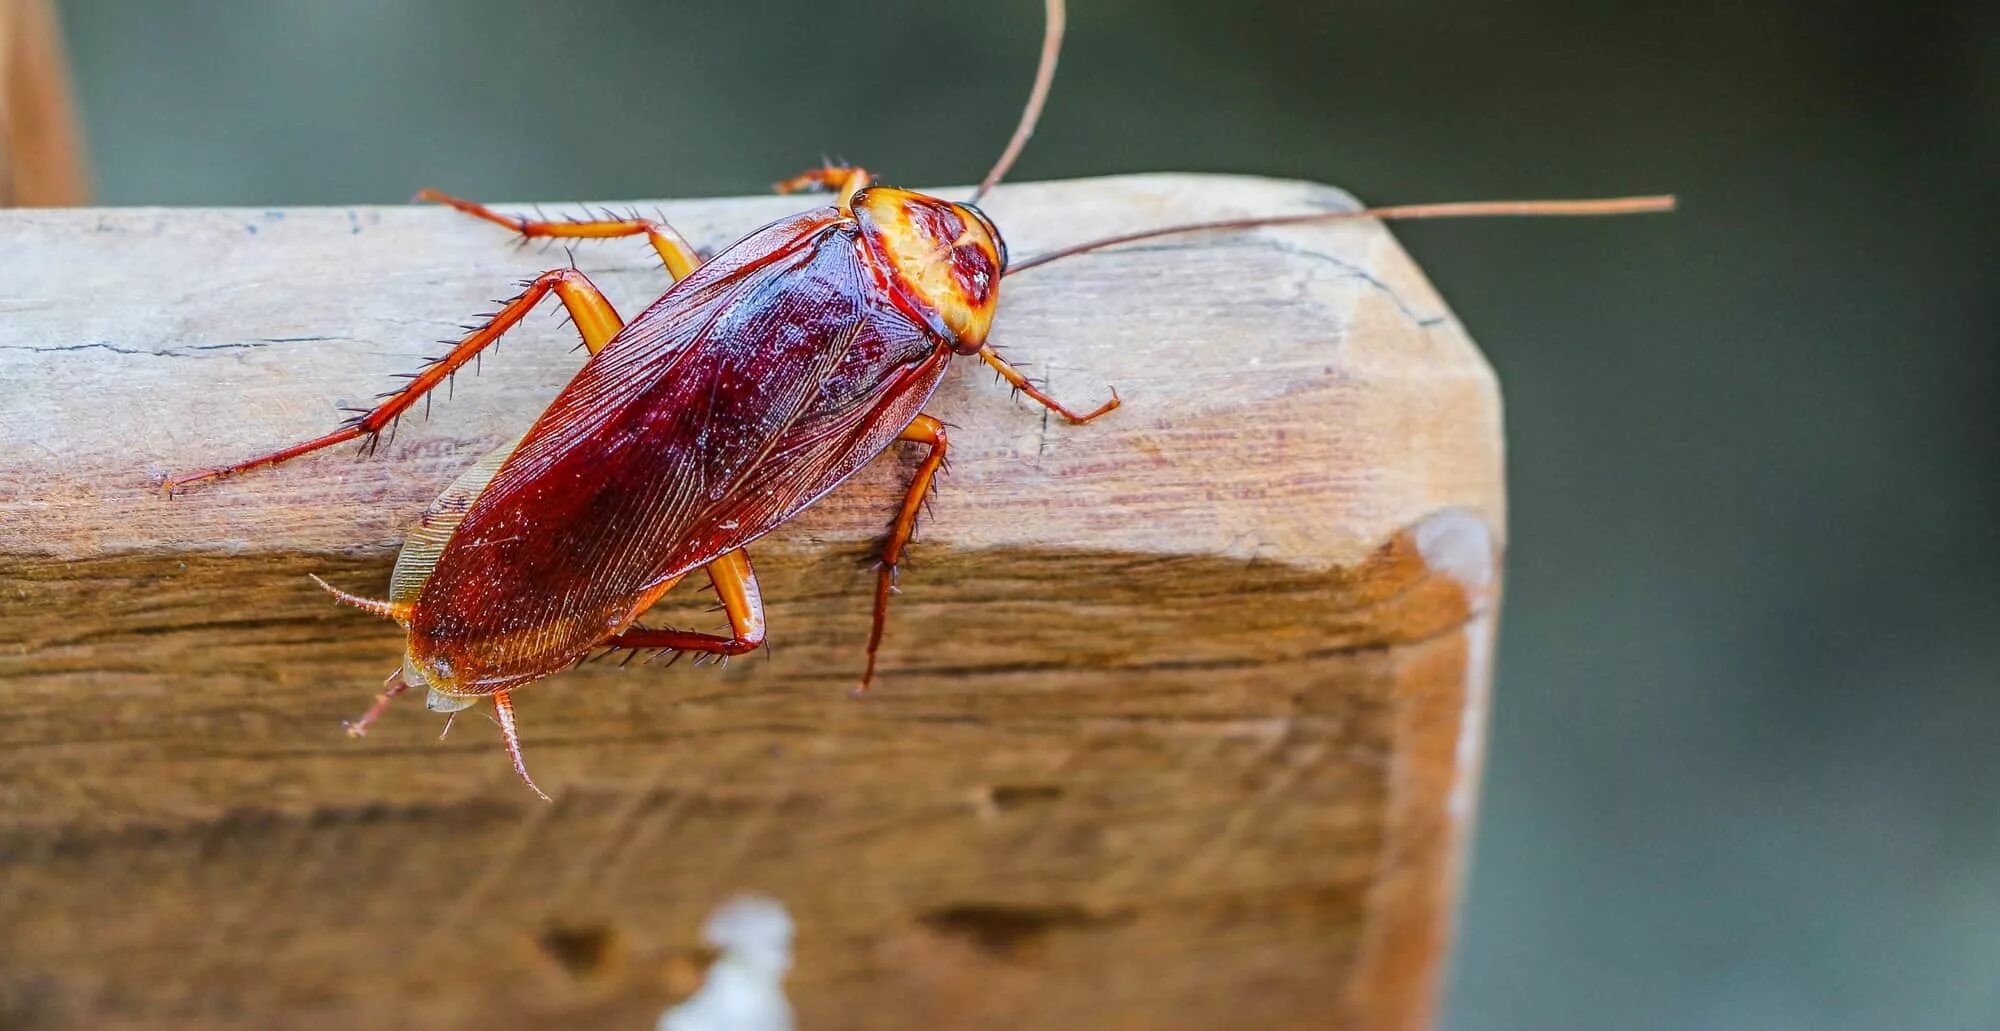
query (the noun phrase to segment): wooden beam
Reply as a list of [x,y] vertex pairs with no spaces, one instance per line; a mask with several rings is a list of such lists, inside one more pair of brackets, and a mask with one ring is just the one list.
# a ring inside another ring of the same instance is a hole
[[[0,212],[0,1001],[0,1025],[34,1027],[645,1027],[700,978],[702,915],[742,890],[778,899],[799,928],[789,991],[803,1028],[1414,1027],[1429,1019],[1445,950],[1457,858],[1471,817],[1503,527],[1500,407],[1492,372],[1404,252],[1378,224],[1343,224],[1182,239],[1078,258],[1009,279],[993,340],[1075,403],[1094,403],[1115,383],[1126,407],[1087,428],[1055,423],[966,366],[931,406],[954,426],[954,466],[904,574],[874,695],[849,699],[867,623],[870,551],[917,455],[892,454],[757,549],[775,651],[721,668],[584,666],[524,692],[519,720],[547,805],[513,779],[488,721],[462,718],[447,741],[419,704],[397,708],[362,742],[339,732],[401,655],[395,628],[332,606],[305,576],[380,594],[401,532],[458,468],[523,428],[581,360],[554,315],[537,319],[373,461],[328,453],[168,501],[150,487],[158,473],[229,460],[321,432],[517,280],[568,258],[511,248],[501,230],[433,208]],[[986,203],[1017,255],[1147,225],[1349,204],[1325,186],[1238,178],[1162,175],[1001,187]],[[799,202],[761,197],[659,205],[699,245],[720,246]],[[642,245],[582,248],[575,257],[629,314],[664,284]],[[714,623],[701,592],[681,590],[668,617]]]

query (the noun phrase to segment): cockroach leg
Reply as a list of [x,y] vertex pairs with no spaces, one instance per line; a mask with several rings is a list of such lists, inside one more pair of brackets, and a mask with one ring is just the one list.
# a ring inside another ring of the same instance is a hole
[[760,589],[745,549],[737,549],[714,559],[705,567],[727,613],[732,633],[729,637],[689,631],[632,627],[604,641],[606,646],[639,650],[658,649],[708,653],[726,656],[747,653],[761,647],[765,638],[765,619]]
[[828,163],[774,184],[775,191],[781,194],[808,192],[833,192],[838,194],[836,204],[842,211],[851,213],[851,202],[854,195],[872,183],[872,175],[864,169],[840,164]]
[[1030,379],[999,356],[990,346],[984,346],[977,352],[982,361],[991,367],[1016,390],[1028,396],[1073,424],[1087,423],[1118,408],[1122,403],[1114,387],[1109,400],[1088,413],[1078,414],[1060,403],[1044,392]]
[[885,631],[889,598],[895,591],[897,569],[913,533],[918,516],[946,459],[949,445],[945,425],[934,417],[919,415],[898,437],[903,441],[928,444],[930,449],[921,463],[892,525],[879,563],[871,629],[866,651],[866,665],[860,684],[851,692],[859,696],[869,688],[876,667],[877,652]]
[[414,199],[446,204],[462,212],[512,230],[525,239],[605,239],[644,235],[658,254],[673,280],[684,278],[702,263],[697,252],[678,231],[663,221],[638,217],[563,221],[510,216],[501,214],[484,205],[425,188]]
[[502,732],[505,745],[515,771],[526,785],[545,801],[553,800],[537,786],[527,772],[523,757],[510,694],[505,690],[493,693],[496,718]]
[[358,738],[364,736],[368,728],[408,686],[400,667],[384,681],[383,689],[367,711],[358,720],[346,721],[342,724],[349,736]]
[[565,306],[588,349],[594,354],[622,329],[623,321],[610,303],[581,271],[567,268],[546,272],[529,282],[523,291],[443,356],[409,378],[406,387],[388,394],[379,405],[352,419],[338,429],[320,437],[232,465],[165,479],[160,488],[170,496],[197,484],[272,465],[351,440],[377,435],[437,386],[520,321],[544,297],[553,291]]

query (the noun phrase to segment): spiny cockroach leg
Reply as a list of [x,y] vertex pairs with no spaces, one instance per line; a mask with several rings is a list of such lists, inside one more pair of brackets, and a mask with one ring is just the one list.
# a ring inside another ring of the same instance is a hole
[[774,184],[775,191],[781,194],[808,192],[833,192],[839,194],[835,202],[842,212],[852,214],[851,202],[854,195],[872,183],[872,176],[864,169],[832,161],[823,161],[821,166]]
[[[667,657],[666,664],[660,668],[667,669],[679,662],[686,653],[676,649],[667,648],[652,650],[644,664],[651,665],[660,659],[663,655]],[[769,647],[767,640],[765,647],[768,655]]]
[[663,221],[638,217],[622,218],[607,212],[610,217],[592,220],[566,220],[532,219],[503,215],[484,205],[425,188],[416,195],[416,200],[443,203],[469,215],[503,226],[520,235],[522,244],[533,238],[556,239],[604,239],[645,235],[675,282],[685,277],[701,264],[698,254],[679,232]]
[[765,621],[761,592],[746,551],[740,548],[714,559],[705,568],[728,616],[732,632],[729,637],[689,631],[632,627],[602,642],[608,647],[637,649],[670,649],[727,656],[752,651],[761,646],[765,638]]
[[891,527],[878,567],[872,622],[866,653],[866,666],[860,683],[851,693],[858,695],[867,691],[875,671],[878,648],[884,635],[889,598],[896,592],[897,571],[914,531],[916,521],[948,452],[948,435],[943,423],[929,415],[919,415],[898,437],[903,441],[928,444],[930,449],[921,463]]
[[399,667],[386,679],[382,690],[368,710],[357,720],[343,722],[344,728],[350,736],[359,738],[365,735],[368,728],[408,686]]
[[368,598],[348,593],[332,586],[316,575],[309,574],[309,578],[335,598],[338,603],[351,606],[399,623],[407,622],[410,612],[410,604]]
[[211,469],[164,480],[161,488],[170,496],[191,486],[281,462],[364,436],[374,440],[421,398],[519,322],[545,296],[553,291],[566,307],[593,355],[624,326],[619,314],[583,273],[568,268],[549,271],[531,281],[522,293],[507,303],[487,322],[410,379],[404,388],[388,393],[382,403],[326,435],[226,467]]
[[515,771],[527,786],[546,802],[553,800],[538,787],[528,774],[523,757],[512,703],[508,692],[503,690],[493,693],[496,718],[502,732],[505,745]]
[[1073,424],[1087,423],[1118,408],[1122,402],[1114,387],[1109,400],[1088,413],[1078,414],[1046,394],[1024,374],[1001,358],[990,345],[979,348],[978,356],[1017,391],[1023,393]]

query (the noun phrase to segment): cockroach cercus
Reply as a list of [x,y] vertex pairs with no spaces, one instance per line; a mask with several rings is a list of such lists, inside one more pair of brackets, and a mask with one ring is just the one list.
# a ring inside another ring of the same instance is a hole
[[[809,506],[899,440],[927,448],[882,547],[860,691],[871,681],[899,560],[948,450],[946,426],[922,410],[956,355],[974,358],[1072,424],[1086,423],[1118,408],[1117,394],[1088,412],[1064,407],[1007,362],[987,343],[1003,277],[1094,249],[1167,235],[1362,218],[1609,214],[1666,210],[1671,197],[1421,205],[1175,225],[1070,246],[1011,263],[1000,231],[975,204],[1007,172],[1032,132],[1053,79],[1063,31],[1064,0],[1047,0],[1045,36],[1034,84],[1012,137],[969,201],[960,202],[878,184],[860,167],[824,166],[778,184],[780,192],[831,191],[834,203],[772,222],[704,261],[677,231],[657,220],[546,221],[511,216],[434,192],[419,194],[529,238],[572,239],[642,236],[656,249],[673,283],[630,323],[573,266],[548,272],[378,405],[323,436],[229,466],[167,478],[167,494],[381,432],[552,293],[567,309],[589,353],[582,368],[522,436],[477,461],[445,489],[401,548],[385,601],[358,597],[320,583],[340,601],[395,621],[407,631],[406,655],[370,709],[347,729],[358,736],[402,691],[423,688],[432,711],[457,712],[489,698],[515,771],[539,795],[523,764],[511,693],[604,648],[738,655],[760,647],[767,628],[747,547]],[[728,617],[728,635],[643,626],[638,621],[658,599],[694,570],[706,571]]]

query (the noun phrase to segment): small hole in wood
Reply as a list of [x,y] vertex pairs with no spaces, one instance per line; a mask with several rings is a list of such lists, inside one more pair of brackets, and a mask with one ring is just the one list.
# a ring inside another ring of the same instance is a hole
[[993,785],[988,790],[988,797],[993,808],[998,811],[1012,811],[1033,805],[1053,802],[1063,797],[1065,789],[1056,785]]
[[545,929],[537,938],[538,947],[574,978],[583,979],[599,976],[609,971],[615,963],[619,945],[618,933],[610,927],[602,925],[565,926],[556,925]]
[[1062,904],[1041,906],[979,903],[965,903],[930,910],[919,918],[933,932],[967,939],[983,951],[997,958],[1016,961],[1032,959],[1040,953],[1049,936],[1059,931],[1089,930],[1121,922],[1129,917],[1129,913],[1098,913],[1077,905]]

